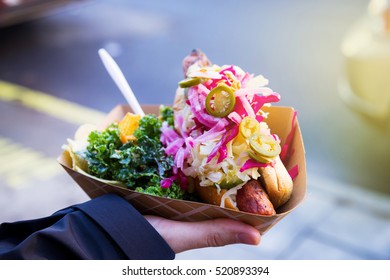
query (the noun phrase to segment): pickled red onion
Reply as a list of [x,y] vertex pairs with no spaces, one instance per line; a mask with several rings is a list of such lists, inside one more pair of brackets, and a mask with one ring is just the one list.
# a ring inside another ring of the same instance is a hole
[[293,166],[289,171],[288,169],[288,172],[289,174],[292,180],[293,180],[298,176],[299,172],[299,170],[298,165]]
[[253,159],[248,159],[240,169],[240,172],[242,172],[248,169],[253,168],[268,167],[266,166],[271,165],[271,163],[262,163],[257,161]]

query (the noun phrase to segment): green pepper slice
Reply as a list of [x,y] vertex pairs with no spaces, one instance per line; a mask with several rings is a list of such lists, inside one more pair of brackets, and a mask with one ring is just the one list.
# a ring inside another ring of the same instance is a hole
[[250,150],[248,152],[247,150],[249,157],[259,162],[264,163],[269,163],[273,161],[273,158],[266,157],[259,154]]
[[260,133],[260,125],[258,121],[254,118],[247,116],[241,120],[239,127],[239,131],[241,134],[245,139],[249,139],[253,134],[257,134]]
[[222,180],[219,184],[219,185],[221,189],[229,189],[243,183],[243,181],[239,178],[236,176],[236,172],[232,170],[229,170]]
[[259,157],[257,158],[261,159],[258,161],[264,162],[261,160],[265,160],[274,158],[279,155],[281,151],[281,147],[279,143],[271,136],[269,135],[253,134],[250,139],[249,141],[249,145],[252,150],[255,154],[254,155]]
[[191,77],[183,80],[178,83],[180,88],[186,88],[194,86],[200,84],[202,81],[202,79],[198,77]]
[[233,111],[236,102],[233,89],[225,84],[220,84],[210,91],[206,98],[206,109],[209,114],[218,117],[226,117],[229,113]]

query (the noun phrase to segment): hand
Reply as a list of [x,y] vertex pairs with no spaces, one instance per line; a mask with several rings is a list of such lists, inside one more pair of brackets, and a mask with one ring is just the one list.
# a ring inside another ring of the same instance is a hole
[[170,246],[175,253],[179,253],[187,250],[206,247],[215,247],[238,243],[253,245],[256,245],[260,243],[261,235],[255,228],[247,224],[237,221],[229,219],[219,219],[197,222],[182,222],[170,220],[155,216],[144,216],[149,222],[159,233]]

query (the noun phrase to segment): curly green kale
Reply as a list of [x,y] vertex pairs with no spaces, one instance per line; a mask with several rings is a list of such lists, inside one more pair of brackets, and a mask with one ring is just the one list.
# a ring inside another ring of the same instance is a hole
[[161,106],[160,109],[160,111],[161,117],[163,121],[167,121],[168,125],[172,127],[174,126],[174,112],[172,108],[172,107],[165,106]]
[[177,199],[186,199],[188,198],[184,198],[185,193],[184,192],[180,187],[178,184],[174,183],[168,188],[162,188],[159,186],[151,186],[146,188],[138,187],[137,186],[136,191],[148,194],[157,195],[157,196],[166,197]]
[[[139,126],[134,133],[136,139],[123,144],[120,140],[120,134],[117,124],[112,124],[102,132],[94,131],[89,135],[86,155],[88,163],[88,173],[95,176],[103,179],[120,181],[125,184],[128,188],[142,192],[165,197],[176,198],[183,198],[184,192],[175,182],[168,188],[161,188],[160,184],[161,180],[172,176],[172,168],[174,165],[173,157],[165,154],[160,138],[161,133],[160,129],[164,120],[166,121],[163,116],[161,119],[154,115],[146,115],[140,119]],[[167,113],[168,111],[173,109],[165,109]]]
[[87,150],[85,154],[88,162],[88,173],[89,173],[103,179],[113,179],[115,170],[117,169],[119,165],[117,161],[113,156],[116,152],[122,145],[118,128],[117,124],[113,124],[105,130],[101,132],[97,131],[90,132],[88,139],[89,145],[87,146]]

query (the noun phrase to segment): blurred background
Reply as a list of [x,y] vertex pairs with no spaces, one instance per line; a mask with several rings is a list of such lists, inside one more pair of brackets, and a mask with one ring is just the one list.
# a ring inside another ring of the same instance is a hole
[[390,259],[390,8],[388,0],[268,1],[184,0],[38,1],[2,0],[0,4],[0,222],[39,217],[88,198],[62,169],[55,160],[67,138],[71,138],[79,125],[88,122],[97,122],[117,104],[126,102],[104,68],[97,53],[98,49],[105,48],[118,62],[139,100],[142,104],[172,104],[178,80],[182,79],[181,64],[183,58],[194,48],[201,48],[215,64],[236,64],[248,72],[263,75],[269,79],[271,88],[282,95],[279,105],[292,106],[297,110],[306,150],[308,181],[308,194],[304,203],[263,237],[262,244],[257,247],[234,245],[221,248],[201,249],[179,254],[176,258],[203,259],[211,258],[290,259]]

